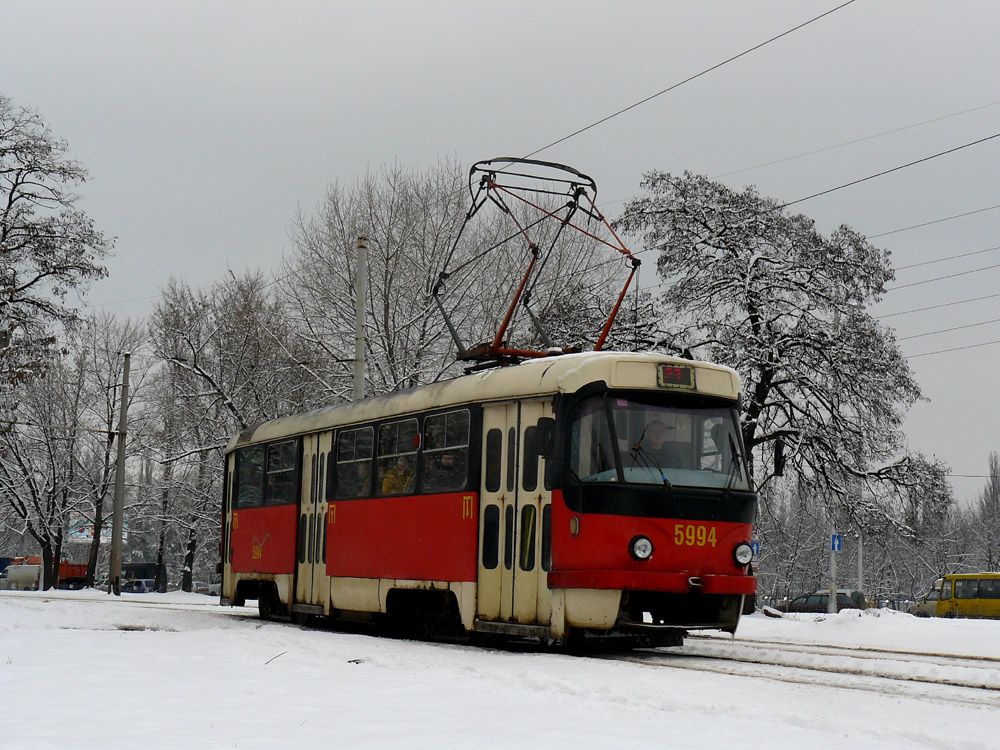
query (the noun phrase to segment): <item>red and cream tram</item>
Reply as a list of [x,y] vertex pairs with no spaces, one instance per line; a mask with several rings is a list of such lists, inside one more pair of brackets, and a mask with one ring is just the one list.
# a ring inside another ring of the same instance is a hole
[[589,637],[634,636],[648,643],[677,644],[689,628],[735,629],[746,597],[755,593],[750,541],[757,500],[751,488],[738,425],[739,382],[735,372],[725,367],[657,355],[595,352],[536,359],[439,383],[266,422],[241,432],[227,447],[223,529],[223,604],[237,605],[256,598],[262,618],[276,615],[390,622],[416,634],[501,634],[570,642]]

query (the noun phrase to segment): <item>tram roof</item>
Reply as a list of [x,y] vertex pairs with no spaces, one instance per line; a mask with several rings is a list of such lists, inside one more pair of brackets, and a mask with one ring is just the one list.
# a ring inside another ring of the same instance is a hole
[[247,429],[229,441],[227,453],[238,445],[272,440],[282,437],[322,431],[343,425],[375,421],[394,416],[452,406],[541,397],[558,393],[571,393],[590,383],[603,381],[611,388],[658,389],[656,364],[672,364],[694,368],[698,393],[736,399],[740,388],[738,375],[730,368],[714,364],[649,353],[589,352],[528,360],[517,365],[486,370],[431,384],[270,420]]

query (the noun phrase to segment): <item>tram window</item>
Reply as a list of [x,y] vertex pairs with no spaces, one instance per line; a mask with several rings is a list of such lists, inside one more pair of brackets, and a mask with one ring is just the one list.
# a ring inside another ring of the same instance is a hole
[[495,492],[499,491],[501,483],[502,449],[502,430],[494,428],[489,430],[486,437],[485,489],[490,492]]
[[483,527],[483,567],[490,570],[496,569],[499,561],[499,538],[500,516],[499,506],[490,504],[485,508]]
[[542,529],[541,533],[542,549],[542,560],[541,562],[543,570],[547,571],[551,570],[551,505],[549,504],[542,509]]
[[298,562],[301,564],[306,562],[306,545],[307,519],[305,515],[300,515],[298,541]]
[[371,460],[373,456],[374,429],[370,426],[353,429],[341,431],[338,437],[336,472],[330,472],[331,480],[335,480],[336,488],[333,494],[337,499],[367,497],[371,493]]
[[314,513],[309,515],[308,530],[308,544],[306,558],[307,562],[312,563],[315,558],[315,522],[316,518]]
[[327,562],[327,541],[329,524],[327,522],[327,518],[325,515],[321,522],[322,528],[322,562],[325,566]]
[[311,461],[310,488],[310,501],[313,505],[317,502],[319,481],[318,466],[318,454],[313,454]]
[[240,509],[258,507],[262,505],[262,495],[264,471],[264,446],[253,446],[237,451],[236,507]]
[[295,503],[297,443],[293,440],[267,445],[264,491],[264,505],[281,505]]
[[524,505],[521,513],[519,562],[521,570],[526,571],[533,570],[535,566],[536,526],[537,508],[533,505]]
[[412,418],[381,425],[379,429],[379,451],[376,465],[378,495],[412,494],[416,485],[417,449],[419,444],[418,419]]
[[954,584],[955,596],[956,599],[974,599],[978,597],[979,580],[975,579],[956,579]]
[[508,505],[505,512],[504,535],[504,565],[505,569],[510,570],[513,565],[513,542],[514,520],[514,509],[512,505]]
[[461,410],[426,417],[424,421],[424,435],[422,459],[422,488],[424,492],[450,492],[464,490],[467,484],[469,457],[470,414],[468,410]]
[[516,477],[515,473],[516,457],[516,449],[517,433],[516,429],[512,427],[508,431],[507,462],[507,476],[506,487],[508,492],[514,492]]
[[613,446],[605,409],[601,400],[591,399],[579,408],[572,424],[569,467],[580,480],[585,482],[606,481],[617,481],[618,478]]
[[538,447],[538,434],[537,426],[533,425],[525,429],[523,442],[524,448],[524,458],[522,470],[522,486],[527,491],[533,491],[537,488],[539,456]]
[[326,455],[326,453],[321,453],[319,457],[319,477],[316,483],[318,494],[318,502],[324,502],[326,497],[325,492]]

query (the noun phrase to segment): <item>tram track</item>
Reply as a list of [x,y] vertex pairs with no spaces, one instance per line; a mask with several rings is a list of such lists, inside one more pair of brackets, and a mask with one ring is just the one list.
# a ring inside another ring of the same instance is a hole
[[1000,707],[1000,660],[991,658],[953,657],[942,654],[933,655],[939,662],[920,661],[920,653],[790,644],[793,648],[749,641],[731,642],[713,638],[700,638],[674,650],[639,650],[626,654],[609,655],[601,658],[656,668],[682,669],[740,677],[769,680],[816,687],[828,687],[996,709]]
[[968,665],[973,666],[994,666],[1000,670],[1000,657],[966,655],[927,651],[907,651],[895,649],[837,645],[827,644],[822,645],[803,643],[799,641],[732,638],[731,636],[689,634],[685,639],[685,643],[690,644],[705,642],[713,642],[729,644],[743,644],[761,647],[776,647],[782,650],[806,653],[836,655],[872,655],[872,657],[887,657],[898,660],[906,660],[924,663],[938,663],[944,666]]
[[[4,591],[0,596],[35,600],[40,602],[55,601],[69,601],[102,605],[109,604],[121,604],[126,606],[147,609],[164,609],[176,611],[204,611],[208,608],[219,610],[224,615],[236,610],[221,607],[218,600],[214,598],[205,602],[180,602],[146,601],[136,598],[144,595],[140,594],[124,597],[114,597],[109,594],[107,598],[100,598],[68,595],[46,596],[38,592]],[[257,617],[256,609],[247,611],[247,616]]]

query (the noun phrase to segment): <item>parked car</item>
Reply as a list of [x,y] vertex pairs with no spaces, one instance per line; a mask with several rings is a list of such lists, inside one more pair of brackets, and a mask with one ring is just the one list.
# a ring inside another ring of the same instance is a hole
[[212,596],[219,596],[220,594],[221,582],[218,576],[216,579],[211,582],[205,582],[197,581],[193,583],[192,592]]
[[121,593],[149,593],[155,590],[153,579],[129,579],[121,583]]
[[[790,602],[785,606],[784,611],[791,613],[827,613],[829,602],[829,589],[801,595]],[[850,590],[837,590],[837,612],[847,609],[863,609],[851,594]],[[853,592],[859,595],[860,601],[864,602],[863,594],[859,592]]]

